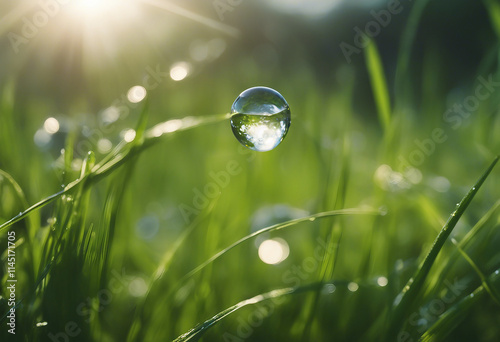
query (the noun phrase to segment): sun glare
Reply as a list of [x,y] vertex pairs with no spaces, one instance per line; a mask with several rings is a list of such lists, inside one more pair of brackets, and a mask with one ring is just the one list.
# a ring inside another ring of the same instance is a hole
[[101,18],[106,15],[110,15],[117,14],[123,9],[123,5],[128,1],[108,0],[77,0],[72,3],[73,14],[81,18],[90,19],[94,19]]

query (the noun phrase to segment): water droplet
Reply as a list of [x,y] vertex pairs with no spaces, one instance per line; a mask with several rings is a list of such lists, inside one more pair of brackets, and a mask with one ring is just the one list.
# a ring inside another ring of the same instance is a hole
[[48,324],[48,322],[38,322],[37,324],[36,322],[36,327],[40,327],[47,326]]
[[498,275],[500,272],[499,270],[496,270],[495,273],[495,275]]
[[71,202],[73,201],[73,197],[69,195],[63,195],[62,198],[62,200],[67,202]]
[[270,151],[279,145],[286,135],[290,126],[291,120],[290,109],[286,101],[281,94],[271,88],[263,87],[253,87],[242,92],[234,102],[231,109],[231,125],[233,133],[239,142],[250,149],[261,152]]

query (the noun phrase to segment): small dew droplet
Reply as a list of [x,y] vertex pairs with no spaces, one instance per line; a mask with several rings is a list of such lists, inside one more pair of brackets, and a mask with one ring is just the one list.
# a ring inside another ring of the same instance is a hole
[[48,324],[48,322],[38,322],[36,325],[36,327],[40,327],[47,326]]
[[231,109],[231,125],[233,133],[239,142],[250,149],[261,152],[270,151],[279,145],[286,135],[289,129],[291,122],[291,116],[288,104],[282,95],[273,89],[265,87],[253,87],[242,92],[234,102]]
[[71,202],[73,201],[73,197],[69,195],[63,195],[62,198],[62,200],[67,202]]

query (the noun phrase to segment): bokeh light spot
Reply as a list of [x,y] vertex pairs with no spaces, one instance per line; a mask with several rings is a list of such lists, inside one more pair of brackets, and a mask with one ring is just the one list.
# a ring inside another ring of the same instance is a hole
[[49,134],[54,134],[58,132],[60,128],[60,125],[58,120],[52,117],[49,117],[51,118],[46,119],[43,126],[45,131]]
[[379,286],[384,287],[388,284],[388,279],[386,277],[380,276],[382,277],[378,277],[377,282],[377,283]]
[[132,142],[135,138],[136,134],[135,130],[131,129],[127,129],[123,134],[123,139],[127,142]]
[[359,285],[358,284],[354,282],[350,282],[347,286],[348,290],[352,292],[356,292],[359,288]]
[[137,277],[130,282],[128,288],[130,295],[134,296],[135,297],[141,297],[147,293],[148,287],[144,279],[140,277]]
[[191,70],[191,67],[189,63],[183,62],[179,62],[172,65],[170,71],[170,77],[175,81],[180,81],[186,78],[189,74]]
[[128,100],[132,103],[138,103],[140,102],[146,97],[147,93],[146,89],[142,86],[137,85],[130,88],[127,94],[127,96]]
[[276,239],[271,239],[263,241],[260,245],[258,251],[259,258],[265,263],[270,264],[277,264],[283,261],[288,257],[289,253],[289,247],[286,241],[280,238],[274,238]]

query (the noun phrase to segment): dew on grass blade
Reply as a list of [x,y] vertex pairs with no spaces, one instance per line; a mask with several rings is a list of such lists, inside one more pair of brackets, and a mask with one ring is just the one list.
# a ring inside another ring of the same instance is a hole
[[231,125],[234,135],[241,144],[253,150],[261,152],[270,151],[279,145],[286,135],[290,126],[291,120],[290,109],[286,101],[281,94],[271,88],[263,87],[253,87],[242,92],[234,102],[231,109]]

